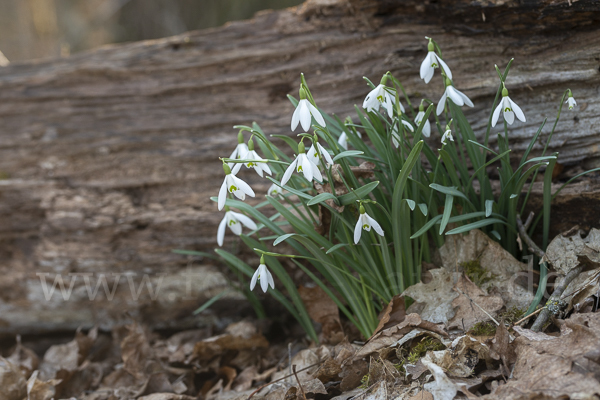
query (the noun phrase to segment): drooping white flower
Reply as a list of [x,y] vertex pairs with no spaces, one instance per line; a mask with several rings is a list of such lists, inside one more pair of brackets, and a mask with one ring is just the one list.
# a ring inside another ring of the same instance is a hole
[[240,179],[235,176],[231,169],[227,164],[223,164],[223,168],[226,175],[223,183],[220,189],[218,197],[218,209],[222,210],[225,205],[225,202],[227,198],[227,193],[231,193],[242,201],[245,200],[245,195],[248,195],[254,198],[255,194],[252,189],[247,183]]
[[454,141],[451,130],[449,129],[447,129],[443,135],[441,139],[442,144],[447,144],[446,141],[448,138],[450,141]]
[[372,227],[378,235],[384,236],[384,232],[378,222],[368,215],[365,211],[364,207],[361,204],[360,209],[360,215],[355,227],[354,232],[354,243],[357,244],[361,237],[363,230],[370,231]]
[[[236,147],[229,157],[231,159],[245,159],[248,152],[248,147],[244,141],[242,130],[238,134],[238,143]],[[233,169],[233,174],[237,174],[240,169],[242,165],[241,163],[232,163],[228,163],[229,167]]]
[[460,106],[467,105],[470,107],[474,107],[472,101],[463,93],[453,87],[449,79],[446,79],[446,89],[439,102],[436,109],[436,114],[439,115],[444,111],[445,103],[447,98],[451,99],[456,105]]
[[259,266],[253,275],[250,284],[250,290],[253,290],[256,285],[258,279],[260,281],[260,285],[262,290],[266,293],[270,285],[273,290],[274,288],[274,281],[272,276],[270,272],[264,263],[264,256],[261,256],[260,264]]
[[348,150],[348,142],[347,136],[345,132],[342,132],[339,137],[338,140],[338,144],[343,148],[346,150]]
[[266,162],[262,162],[263,160],[256,152],[254,149],[253,139],[249,139],[248,144],[248,151],[243,159],[252,160],[256,160],[256,162],[251,161],[244,164],[248,168],[253,168],[257,173],[261,177],[263,177],[263,171],[270,176],[272,172]]
[[307,157],[317,166],[319,166],[319,156],[317,150],[317,146],[321,155],[325,160],[328,167],[334,164],[333,160],[331,156],[327,150],[322,146],[321,146],[319,142],[316,142],[316,148],[314,143],[310,148],[307,153]]
[[219,225],[217,235],[217,241],[219,246],[222,246],[224,241],[225,231],[226,226],[236,235],[241,235],[242,231],[242,225],[243,225],[252,230],[256,230],[257,226],[250,218],[242,214],[228,210],[230,209],[226,205],[225,210],[226,212],[224,217]]
[[521,122],[526,122],[526,119],[522,110],[516,103],[512,101],[508,95],[508,91],[504,86],[502,93],[503,98],[496,108],[494,112],[492,117],[491,126],[494,127],[497,123],[500,115],[500,111],[503,111],[503,116],[506,122],[510,125],[514,122],[515,115]]
[[[368,93],[363,103],[363,107],[366,111],[371,112],[377,111],[382,106],[387,112],[389,117],[393,118],[393,109],[395,102],[395,96],[394,89],[387,87],[383,82]],[[403,106],[400,102],[400,108],[402,112],[406,112]],[[387,75],[381,80],[387,79]]]
[[[420,105],[419,110],[419,111],[416,116],[414,121],[418,128],[422,122],[425,115],[424,109],[423,105]],[[431,130],[430,123],[427,119],[424,124],[422,132],[424,137],[430,137]]]
[[272,197],[276,197],[283,196],[284,190],[285,189],[283,189],[274,183],[268,188],[267,195],[271,196]]
[[420,77],[425,80],[426,85],[430,81],[434,74],[435,68],[441,65],[443,71],[448,78],[452,80],[452,74],[448,66],[435,52],[435,47],[431,39],[428,45],[428,53],[421,65],[420,70]]
[[290,165],[286,170],[283,177],[281,181],[281,185],[285,185],[289,180],[293,172],[301,173],[302,172],[304,176],[309,182],[313,180],[320,182],[322,182],[322,176],[320,172],[318,167],[309,160],[305,153],[305,147],[302,141],[298,145],[298,155],[294,161]]
[[321,114],[315,106],[306,98],[306,94],[305,90],[301,86],[299,95],[300,99],[296,108],[293,114],[291,122],[291,130],[294,131],[300,123],[304,131],[309,131],[311,124],[311,115],[315,120],[320,126],[325,127],[326,125],[325,121]]
[[566,102],[564,103],[568,103],[568,106],[569,110],[572,110],[577,104],[574,98],[573,98],[571,90],[569,88],[568,93],[568,98]]
[[[395,123],[392,129],[392,141],[395,147],[398,148],[401,141],[401,138],[399,132],[399,125]],[[412,125],[408,121],[401,119],[400,118],[401,123],[405,126],[412,132],[414,132],[414,129]]]

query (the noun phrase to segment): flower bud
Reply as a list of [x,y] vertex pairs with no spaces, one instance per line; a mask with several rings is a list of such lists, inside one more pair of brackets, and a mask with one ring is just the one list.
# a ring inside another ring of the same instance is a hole
[[299,90],[299,96],[300,100],[306,99],[307,97],[305,89],[301,86]]

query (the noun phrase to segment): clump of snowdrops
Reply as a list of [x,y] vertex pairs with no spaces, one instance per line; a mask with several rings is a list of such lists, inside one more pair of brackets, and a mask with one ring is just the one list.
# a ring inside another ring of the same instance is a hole
[[[252,290],[257,286],[273,295],[300,323],[312,339],[317,340],[317,336],[293,281],[280,261],[287,256],[336,302],[339,308],[366,338],[376,329],[378,313],[394,296],[420,280],[422,261],[430,261],[431,246],[441,247],[448,236],[481,229],[518,257],[516,219],[524,209],[537,172],[544,173],[544,207],[531,229],[543,218],[543,249],[548,244],[551,174],[558,155],[545,153],[565,102],[571,110],[576,104],[569,89],[563,95],[555,122],[540,157],[530,157],[530,153],[546,122],[540,126],[515,169],[511,166],[508,140],[513,124],[526,121],[525,114],[509,94],[508,74],[512,59],[502,73],[497,66],[499,85],[485,132],[475,134],[461,107],[473,107],[471,100],[454,86],[452,73],[435,41],[428,37],[428,52],[420,67],[420,76],[427,85],[437,74],[442,98],[411,101],[401,83],[388,71],[377,86],[365,78],[370,88],[361,108],[356,108],[357,120],[347,119],[343,121],[320,110],[302,75],[298,99],[289,97],[295,109],[291,117],[291,131],[298,132],[296,141],[286,135],[266,135],[258,125],[239,127],[238,144],[230,156],[222,159],[225,177],[217,198],[212,198],[225,214],[218,228],[217,241],[221,247],[228,229],[261,257],[259,267],[251,266],[229,252],[217,248],[216,253],[233,270],[250,279],[249,287],[242,288],[261,316],[265,314]],[[239,176],[243,167],[272,182],[264,201],[252,207],[244,202],[246,196],[254,197],[258,194]],[[497,167],[501,191],[493,191],[487,169]],[[496,150],[489,147],[490,134],[499,123]],[[293,250],[293,254],[277,253],[277,245],[285,241]],[[279,149],[272,140],[273,136],[291,148]],[[274,274],[285,290],[275,285]],[[530,189],[521,197],[526,184]]]

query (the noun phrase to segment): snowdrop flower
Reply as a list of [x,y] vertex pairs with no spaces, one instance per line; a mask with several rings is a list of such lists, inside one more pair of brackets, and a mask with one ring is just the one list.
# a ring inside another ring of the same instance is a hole
[[[368,93],[363,103],[363,108],[368,112],[375,112],[382,106],[387,112],[389,117],[393,118],[393,107],[395,103],[395,96],[394,89],[384,86],[388,78],[388,74],[385,74],[382,78],[380,84]],[[400,108],[402,112],[406,112],[401,103]]]
[[[395,123],[392,129],[392,141],[395,147],[398,148],[401,141],[401,138],[399,132],[399,125]],[[412,125],[408,121],[401,119],[400,118],[401,123],[405,126],[412,132],[414,132],[414,129]]]
[[283,194],[284,190],[275,184],[273,183],[269,188],[266,194],[272,197],[276,197],[283,196]]
[[447,144],[446,141],[448,138],[450,141],[454,141],[451,130],[448,125],[446,128],[447,128],[441,139],[441,141],[443,145]]
[[[248,147],[244,141],[242,130],[238,134],[238,143],[236,147],[229,157],[231,159],[245,159],[247,155],[248,151]],[[241,163],[232,163],[228,163],[230,168],[233,168],[233,174],[237,174],[240,169],[242,165]]]
[[495,110],[492,117],[492,122],[491,126],[493,127],[497,124],[501,110],[503,112],[503,116],[505,121],[510,125],[514,122],[515,115],[520,120],[523,122],[527,122],[523,112],[519,106],[511,100],[508,95],[508,91],[505,86],[502,91],[502,101],[498,105]]
[[420,77],[424,80],[426,84],[430,81],[434,74],[434,71],[440,64],[447,78],[452,79],[452,74],[448,66],[435,52],[435,47],[431,39],[430,40],[428,46],[428,53],[421,65],[420,70]]
[[348,145],[347,140],[348,142],[347,136],[345,132],[342,132],[338,139],[338,143],[343,149],[348,150]]
[[236,235],[241,235],[242,231],[242,225],[243,225],[252,230],[256,230],[257,226],[250,218],[242,214],[228,210],[230,209],[226,205],[225,210],[226,212],[224,217],[219,225],[217,235],[217,241],[219,246],[222,246],[224,241],[225,231],[226,226]]
[[247,168],[254,168],[254,169],[260,177],[263,177],[263,170],[266,174],[271,175],[271,171],[269,167],[263,160],[256,152],[254,148],[253,140],[250,138],[248,142],[248,152],[244,158],[250,160],[257,160],[258,162],[251,161],[245,164]]
[[326,123],[321,114],[315,106],[306,98],[306,94],[305,90],[301,86],[299,93],[300,99],[296,109],[293,114],[291,122],[291,130],[294,131],[300,123],[304,131],[308,131],[311,125],[311,115],[320,126],[325,127]]
[[[419,111],[416,116],[414,121],[417,126],[418,127],[421,123],[422,122],[425,115],[424,107],[422,103],[419,107]],[[423,136],[428,137],[430,137],[431,130],[430,123],[428,120],[426,120],[422,130]]]
[[259,267],[258,267],[253,276],[250,283],[250,290],[253,290],[256,285],[258,279],[260,281],[260,285],[262,290],[266,293],[270,285],[273,290],[274,288],[274,282],[273,278],[271,274],[265,265],[264,256],[261,256],[260,263]]
[[254,198],[255,194],[249,185],[241,179],[237,178],[228,165],[224,163],[223,168],[226,175],[223,183],[220,189],[218,197],[218,210],[222,210],[225,204],[227,197],[227,193],[231,193],[242,201],[245,200],[245,195],[248,195]]
[[470,99],[464,94],[458,90],[453,87],[449,79],[446,79],[446,89],[440,100],[437,105],[436,114],[439,115],[443,112],[445,106],[446,98],[450,98],[456,105],[460,106],[467,105],[470,107],[474,107],[474,106]]
[[577,105],[577,104],[574,98],[573,98],[571,90],[569,88],[568,93],[568,98],[566,102],[564,103],[568,103],[568,106],[569,110],[572,110],[575,105]]
[[309,182],[313,180],[313,177],[317,181],[322,182],[322,176],[320,172],[318,167],[309,160],[305,153],[305,147],[302,141],[298,145],[298,155],[294,161],[290,165],[287,169],[281,181],[281,185],[285,185],[289,180],[294,170],[298,173],[302,172],[304,176]]
[[333,160],[331,156],[326,149],[322,146],[320,144],[317,139],[315,134],[315,141],[311,147],[308,151],[307,156],[316,166],[319,166],[319,155],[317,151],[317,147],[321,155],[325,160],[328,167],[334,164]]
[[359,210],[360,210],[360,215],[355,227],[354,234],[354,243],[357,244],[360,239],[362,234],[362,230],[370,231],[372,227],[378,235],[384,236],[384,232],[378,222],[376,221],[366,213],[364,208],[361,203]]

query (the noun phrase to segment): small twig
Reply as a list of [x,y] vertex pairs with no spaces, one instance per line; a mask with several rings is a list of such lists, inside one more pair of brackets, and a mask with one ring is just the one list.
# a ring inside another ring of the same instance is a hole
[[[560,301],[561,296],[563,292],[570,283],[581,273],[583,269],[583,265],[581,265],[568,272],[560,283],[556,286],[554,291],[552,295],[548,300],[547,304]],[[531,328],[532,331],[539,332],[550,318],[551,313],[546,306],[540,314],[534,323]]]
[[[540,249],[528,235],[526,232],[526,228],[523,223],[520,217],[517,214],[517,223],[519,234],[521,238],[527,245],[530,251],[536,255],[541,259],[542,259],[545,253]],[[530,219],[532,219],[532,215],[531,213],[527,220],[531,225]]]
[[[264,388],[271,385],[275,383],[286,379],[292,376],[293,376],[293,374],[291,375],[287,375],[283,377],[268,383],[264,384],[251,393],[247,399],[248,400],[249,400],[257,393]],[[321,362],[318,362],[301,369],[296,372],[301,372],[321,364]]]
[[296,371],[296,366],[295,363],[292,367],[293,373],[295,377],[301,392],[303,400],[307,400],[306,397],[305,393],[301,384],[298,378]]
[[527,218],[524,224],[523,223],[524,227],[525,230],[529,229],[530,226],[533,221],[534,213],[532,212],[531,211]]
[[493,318],[489,313],[480,306],[472,299],[465,293],[457,287],[456,290],[462,294],[466,297],[482,311],[498,326],[501,324]]
[[533,316],[536,315],[542,311],[545,307],[538,309],[526,316],[521,319],[513,324],[513,326],[516,326],[520,324],[528,319]]

